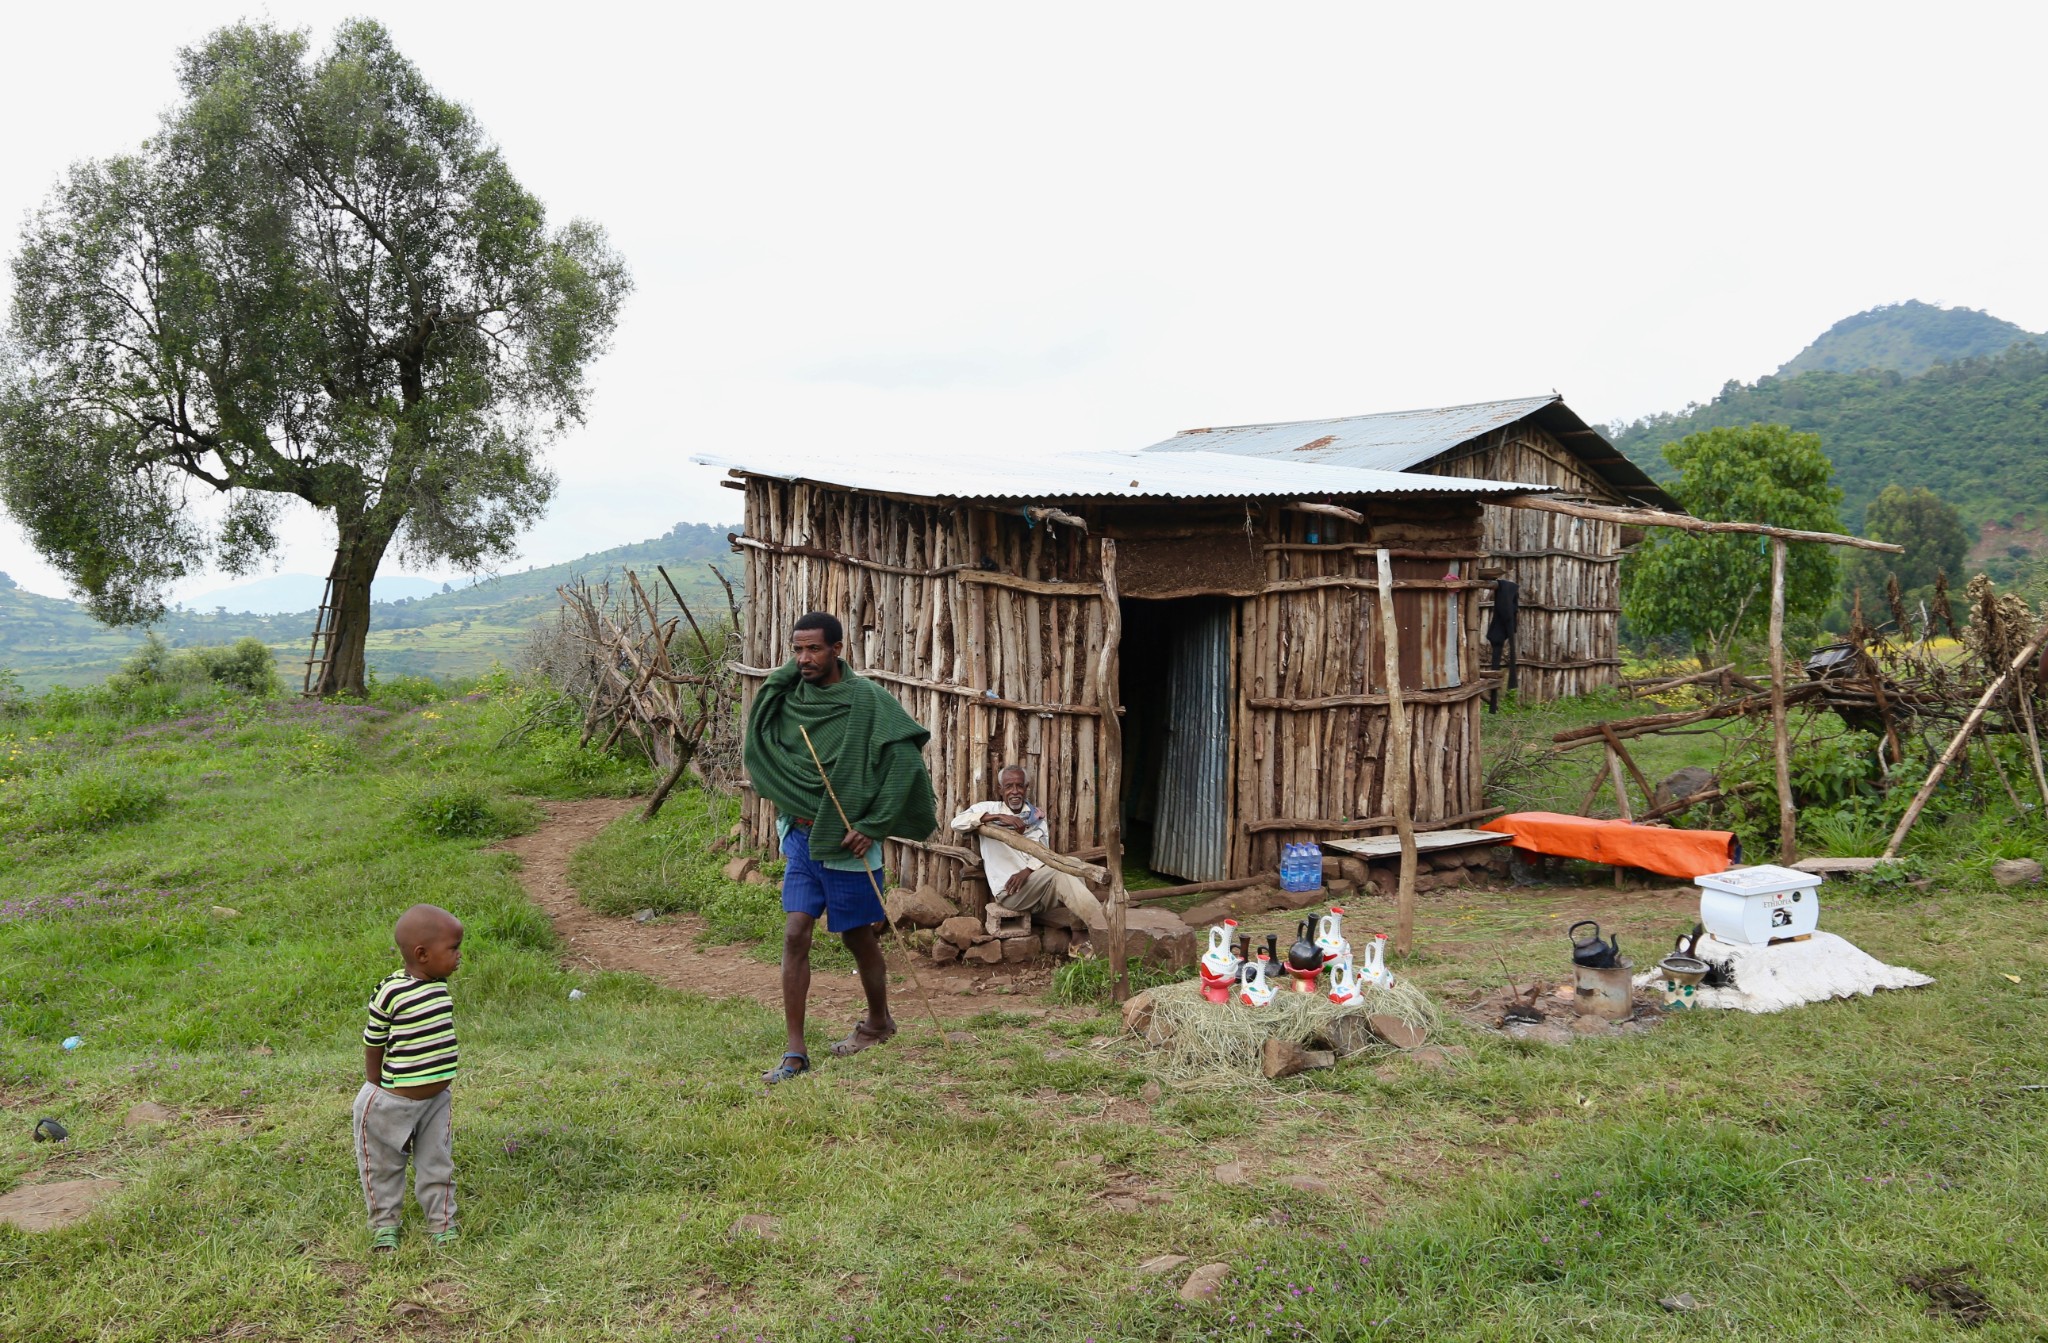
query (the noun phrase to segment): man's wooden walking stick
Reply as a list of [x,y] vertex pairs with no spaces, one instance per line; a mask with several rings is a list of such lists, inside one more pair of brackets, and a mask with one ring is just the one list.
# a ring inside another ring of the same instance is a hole
[[[874,868],[865,866],[863,854],[864,869],[880,903],[884,905],[884,921],[895,934],[899,951],[905,956],[906,968],[945,1048],[950,1052],[951,1044],[915,969],[913,953],[892,921],[888,918],[882,891]],[[806,728],[799,725],[799,730],[805,741],[829,798],[841,818],[844,831],[849,835],[856,832],[838,799],[825,769]]]

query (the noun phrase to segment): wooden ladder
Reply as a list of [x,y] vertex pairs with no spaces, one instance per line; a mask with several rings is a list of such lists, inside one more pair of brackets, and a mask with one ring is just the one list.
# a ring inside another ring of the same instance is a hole
[[309,696],[313,694],[320,673],[331,658],[338,609],[333,601],[335,582],[331,574],[326,581],[316,619],[309,655],[306,661],[302,693]]

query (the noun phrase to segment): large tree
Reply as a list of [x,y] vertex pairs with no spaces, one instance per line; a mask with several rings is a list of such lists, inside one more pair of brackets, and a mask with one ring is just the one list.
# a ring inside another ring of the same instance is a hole
[[[1622,575],[1624,611],[1634,633],[1689,638],[1704,667],[1716,664],[1738,640],[1762,638],[1768,627],[1770,558],[1762,537],[1738,534],[1704,534],[1653,529],[1653,536],[1625,559]],[[1746,428],[1714,428],[1664,446],[1663,454],[1679,474],[1670,491],[1689,514],[1702,519],[1756,523],[1805,530],[1840,532],[1837,510],[1842,493],[1831,484],[1833,471],[1817,435],[1794,432],[1782,425],[1753,425]],[[1839,568],[1829,546],[1794,543],[1787,553],[1786,602],[1788,625],[1815,624],[1834,593]]]
[[[182,98],[138,152],[76,166],[29,224],[14,263],[8,356],[0,367],[0,499],[105,622],[146,624],[162,612],[167,585],[208,562],[243,573],[277,549],[276,521],[291,496],[329,514],[336,529],[333,632],[319,692],[361,691],[372,579],[387,552],[474,570],[505,557],[553,492],[540,449],[584,411],[586,369],[608,342],[630,280],[600,229],[580,220],[553,229],[466,108],[437,94],[373,21],[343,25],[327,52],[313,53],[306,34],[238,24],[179,54]],[[193,490],[218,492],[220,507],[193,509]]]
[[1853,598],[1860,593],[1863,610],[1875,624],[1886,609],[1887,576],[1895,574],[1908,605],[1930,595],[1938,574],[1958,581],[1972,540],[1957,508],[1925,487],[1886,486],[1866,507],[1864,535],[1904,546],[1904,554],[1898,556],[1858,550],[1849,565],[1847,584]]

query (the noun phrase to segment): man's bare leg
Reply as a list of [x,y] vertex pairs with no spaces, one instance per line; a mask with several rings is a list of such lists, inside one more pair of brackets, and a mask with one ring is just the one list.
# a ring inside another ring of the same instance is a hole
[[1080,879],[1064,873],[1054,873],[1053,877],[1057,895],[1064,906],[1082,920],[1091,931],[1099,932],[1107,929],[1106,912],[1101,902]]
[[812,915],[791,912],[786,914],[785,935],[781,964],[781,988],[787,1033],[787,1052],[806,1056],[805,1033],[807,1001],[811,980],[810,953],[816,920]]
[[843,941],[855,960],[868,1008],[866,1019],[856,1025],[853,1034],[833,1046],[834,1055],[846,1056],[892,1037],[897,1029],[887,1003],[887,967],[881,944],[879,924],[869,924],[845,933]]

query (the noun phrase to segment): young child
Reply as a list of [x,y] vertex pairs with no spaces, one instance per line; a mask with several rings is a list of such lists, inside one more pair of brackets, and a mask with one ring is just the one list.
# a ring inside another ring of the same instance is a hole
[[372,1252],[393,1252],[398,1246],[408,1153],[413,1166],[415,1194],[436,1247],[456,1242],[450,1087],[458,1069],[452,1002],[445,982],[459,967],[463,925],[443,908],[421,904],[404,911],[392,930],[405,967],[379,982],[368,1005],[368,1022],[364,1032],[366,1082],[353,1103],[353,1131],[360,1178],[369,1213]]

